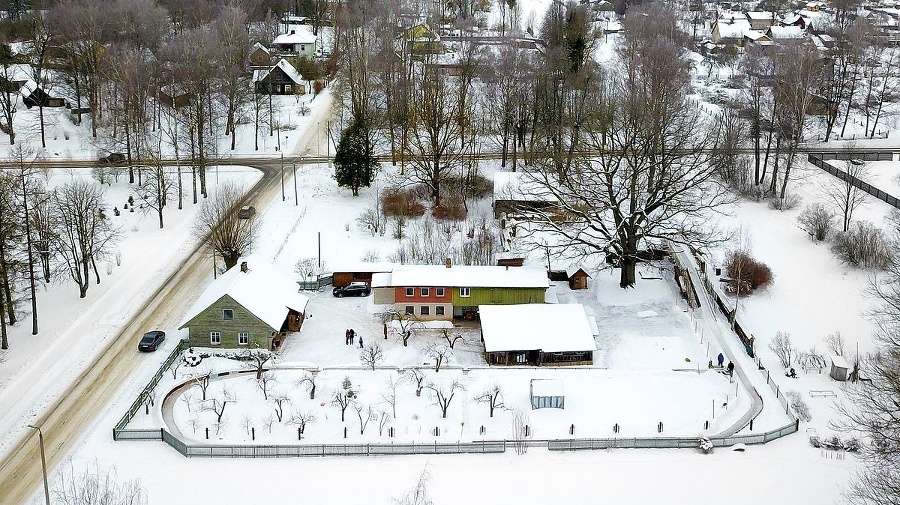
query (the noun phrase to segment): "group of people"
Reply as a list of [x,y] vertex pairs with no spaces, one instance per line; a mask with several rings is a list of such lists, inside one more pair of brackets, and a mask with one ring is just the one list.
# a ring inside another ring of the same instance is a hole
[[[729,361],[727,367],[724,367],[727,372],[728,376],[733,376],[735,366],[733,362]],[[719,368],[723,368],[724,362],[725,357],[724,357],[723,353],[719,353],[717,357],[718,365]]]
[[[357,335],[354,329],[350,328],[345,331],[345,345],[354,345],[354,341]],[[362,348],[364,347],[363,338],[360,334],[359,339],[359,347]]]

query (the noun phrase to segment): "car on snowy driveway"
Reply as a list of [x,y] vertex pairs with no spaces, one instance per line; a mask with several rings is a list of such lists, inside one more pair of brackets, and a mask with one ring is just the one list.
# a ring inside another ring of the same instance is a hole
[[121,153],[110,153],[109,155],[102,157],[98,159],[98,164],[102,165],[113,166],[117,166],[123,164],[126,160],[125,154]]
[[369,286],[364,282],[351,282],[350,284],[340,287],[335,287],[333,290],[333,296],[337,297],[350,296],[368,296],[370,292]]
[[138,350],[144,352],[151,352],[156,350],[162,344],[165,339],[165,332],[157,330],[153,330],[144,334],[138,345]]

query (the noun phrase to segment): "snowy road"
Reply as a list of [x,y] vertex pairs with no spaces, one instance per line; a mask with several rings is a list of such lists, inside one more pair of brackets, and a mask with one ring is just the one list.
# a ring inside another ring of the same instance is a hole
[[[84,364],[84,369],[68,387],[62,387],[63,392],[57,399],[45,406],[39,404],[49,393],[33,386],[37,384],[49,389],[60,385],[41,382],[42,377],[49,368],[34,366],[27,371],[33,378],[19,378],[30,388],[26,390],[9,387],[0,402],[0,412],[8,412],[24,399],[29,399],[39,411],[43,406],[43,414],[29,421],[43,430],[48,468],[52,469],[61,463],[82,438],[94,419],[104,412],[121,387],[148,358],[136,350],[134,337],[151,327],[174,328],[180,321],[185,307],[190,306],[209,280],[209,256],[196,249],[173,274],[146,300],[132,300],[133,305],[142,305],[138,312],[96,356],[95,361]],[[41,482],[41,472],[39,448],[34,432],[28,430],[11,444],[0,462],[0,487],[3,505],[26,504]],[[281,189],[280,162],[271,160],[265,164],[255,164],[265,175],[248,194],[248,198],[262,211],[279,196]],[[311,151],[318,151],[319,130],[309,129],[299,140],[292,155],[303,155]],[[322,120],[330,110],[327,103],[313,110]],[[321,99],[330,101],[330,94],[325,94]],[[28,422],[24,416],[19,426]],[[49,362],[45,367],[52,367],[55,363]]]

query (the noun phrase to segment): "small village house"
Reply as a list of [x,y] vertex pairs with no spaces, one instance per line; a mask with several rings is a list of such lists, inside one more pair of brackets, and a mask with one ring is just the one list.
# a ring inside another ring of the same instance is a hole
[[443,47],[440,36],[425,24],[418,24],[404,31],[400,37],[403,43],[404,50],[410,54],[416,55],[439,54],[443,52]]
[[275,65],[268,69],[264,70],[255,70],[252,78],[256,92],[260,94],[283,95],[304,94],[306,90],[305,82],[302,76],[286,59],[282,58]]
[[292,29],[287,33],[281,34],[276,37],[273,42],[277,55],[282,57],[287,56],[311,58],[315,58],[315,49],[317,36],[312,34],[311,27],[299,25],[292,25]]
[[271,51],[260,43],[256,41],[251,48],[249,55],[249,65],[251,69],[261,69],[270,68],[272,65],[272,56]]
[[188,328],[190,346],[233,348],[254,348],[277,349],[287,333],[299,331],[305,317],[305,312],[309,299],[298,291],[290,276],[276,270],[262,261],[251,258],[228,270],[211,283],[188,311],[179,329]]
[[501,304],[544,304],[549,283],[545,269],[529,267],[475,266],[454,266],[448,259],[445,265],[417,265],[396,267],[390,273],[374,273],[371,286],[374,294],[374,303],[378,305],[392,305],[392,309],[402,314],[407,314],[421,320],[451,320],[455,318],[475,319],[478,315],[479,306]]
[[572,365],[593,363],[593,353],[596,348],[594,337],[584,306],[577,304],[532,304],[528,305],[484,305],[479,308],[481,324],[481,335],[485,350],[485,360],[491,365]]
[[372,284],[373,274],[390,272],[400,264],[393,263],[363,262],[361,263],[347,264],[341,265],[337,268],[333,269],[333,275],[332,285],[335,287],[342,287],[354,282],[364,282],[371,286]]

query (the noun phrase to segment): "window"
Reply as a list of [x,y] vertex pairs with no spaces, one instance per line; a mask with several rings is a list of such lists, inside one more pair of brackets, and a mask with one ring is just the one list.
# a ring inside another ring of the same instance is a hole
[[429,315],[430,311],[430,307],[426,305],[424,305],[420,307],[420,315],[426,316],[424,315]]
[[410,315],[414,315],[414,306],[405,306],[405,314]]
[[221,341],[221,336],[220,332],[210,332],[210,344],[213,345],[220,345]]
[[406,296],[409,297],[413,297],[414,295],[414,288],[406,288]]
[[459,296],[462,297],[470,297],[470,288],[465,287],[467,288],[459,288]]
[[305,45],[300,45],[300,52],[305,52]]
[[249,332],[239,332],[238,335],[238,344],[241,345],[248,345],[249,343]]
[[435,315],[442,316],[445,314],[444,309],[445,311],[444,306],[440,305],[437,305],[435,308]]
[[436,296],[439,297],[444,297],[445,293],[444,292],[444,288],[440,287],[438,288],[436,288]]
[[426,288],[425,287],[421,288],[421,296],[425,297],[429,296],[430,292],[430,288]]
[[233,320],[234,316],[233,309],[224,309],[223,312],[223,319],[227,321],[229,321]]

